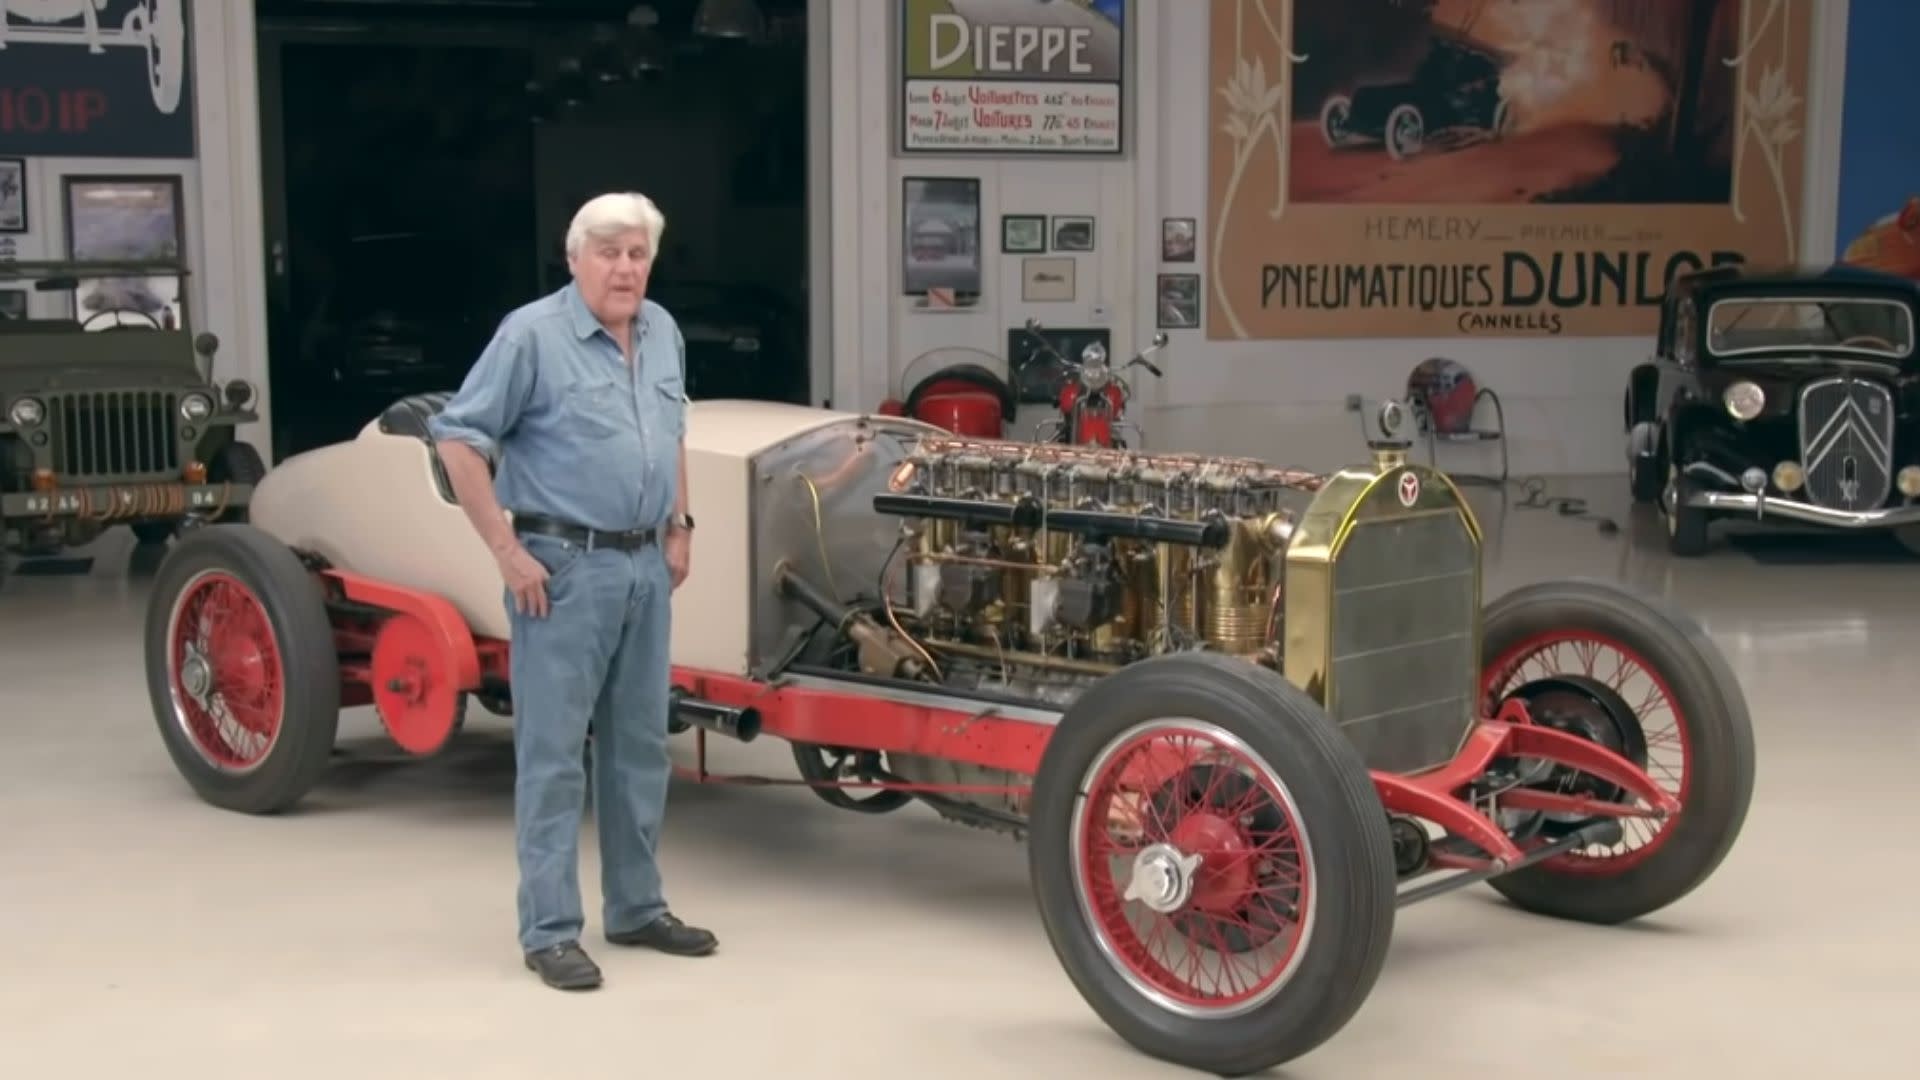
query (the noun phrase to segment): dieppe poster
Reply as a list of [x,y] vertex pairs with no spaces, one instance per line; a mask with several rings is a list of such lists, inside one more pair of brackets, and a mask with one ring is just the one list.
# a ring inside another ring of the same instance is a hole
[[1640,336],[1654,331],[1665,284],[1675,272],[1717,263],[1785,264],[1798,258],[1812,0],[1348,0],[1343,5],[1270,0],[1211,0],[1207,321],[1209,338]]
[[901,54],[901,150],[908,153],[1026,153],[1116,155],[1124,150],[1122,93],[1125,65],[1125,0],[901,0],[899,11]]
[[1920,3],[1915,0],[1852,0],[1849,9],[1839,176],[1836,250],[1841,261],[1920,279],[1920,133],[1911,120],[1911,99],[1897,89],[1911,84],[1911,46],[1920,32]]

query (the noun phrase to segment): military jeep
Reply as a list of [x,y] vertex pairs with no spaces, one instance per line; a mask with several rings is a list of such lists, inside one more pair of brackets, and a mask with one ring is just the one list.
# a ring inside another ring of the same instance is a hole
[[29,283],[35,293],[60,293],[72,316],[0,318],[0,573],[4,573],[6,551],[33,557],[87,544],[114,525],[127,524],[143,544],[164,542],[183,527],[211,520],[244,518],[253,486],[267,471],[257,450],[236,438],[236,425],[257,420],[254,387],[244,380],[215,381],[212,368],[219,341],[211,333],[194,333],[182,302],[178,319],[147,283],[156,280],[184,281],[186,268],[177,262],[0,262],[0,289]]

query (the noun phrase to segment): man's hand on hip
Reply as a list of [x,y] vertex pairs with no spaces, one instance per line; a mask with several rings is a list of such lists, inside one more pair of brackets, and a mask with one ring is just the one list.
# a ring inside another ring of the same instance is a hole
[[667,564],[669,569],[672,587],[676,590],[686,579],[690,570],[690,531],[682,528],[670,527],[667,532],[664,547]]
[[549,603],[545,588],[549,576],[544,566],[521,545],[517,543],[497,558],[506,587],[512,593],[516,611],[543,619],[549,612]]

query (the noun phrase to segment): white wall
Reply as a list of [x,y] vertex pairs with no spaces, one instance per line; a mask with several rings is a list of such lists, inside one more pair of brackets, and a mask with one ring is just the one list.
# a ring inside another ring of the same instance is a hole
[[[834,89],[834,161],[858,163],[835,175],[835,404],[869,408],[897,389],[889,383],[922,350],[939,345],[970,346],[1004,354],[1005,329],[1031,315],[1052,324],[1090,323],[1093,303],[1111,305],[1116,356],[1150,339],[1160,219],[1169,215],[1207,219],[1209,5],[1195,0],[1134,0],[1130,6],[1129,156],[1124,162],[897,157],[894,4],[835,0],[831,17],[836,69],[852,67],[857,75]],[[1624,466],[1620,399],[1626,371],[1651,345],[1645,338],[1378,340],[1212,342],[1197,330],[1173,332],[1160,380],[1137,380],[1136,414],[1151,447],[1253,455],[1319,469],[1348,461],[1362,449],[1356,416],[1344,409],[1347,394],[1398,395],[1415,363],[1435,354],[1457,358],[1502,399],[1514,475],[1618,472]],[[965,314],[913,315],[899,293],[900,178],[914,174],[981,176],[986,293],[980,310]],[[1817,5],[1802,251],[1814,262],[1831,256],[1846,3],[1823,0]],[[1006,212],[1098,214],[1098,251],[1082,258],[1077,304],[1020,305],[1017,256],[999,256],[999,215]],[[1486,473],[1499,465],[1493,448],[1451,446],[1442,448],[1442,467]],[[1198,261],[1168,270],[1204,269],[1209,255],[1202,235]],[[1018,434],[1029,434],[1037,407],[1024,408]]]
[[[858,55],[857,77],[837,84],[833,91],[834,208],[835,406],[868,409],[909,389],[898,378],[927,349],[981,349],[1004,362],[1008,330],[1032,318],[1052,327],[1106,326],[1111,332],[1115,354],[1132,347],[1140,265],[1137,257],[1135,163],[1131,154],[1119,158],[1030,160],[929,155],[894,156],[898,135],[896,4],[834,0],[830,20],[836,71],[844,67],[839,57]],[[904,179],[914,176],[979,178],[983,293],[976,308],[946,312],[915,311],[916,298],[901,295]],[[1001,255],[1001,214],[1090,215],[1095,218],[1095,251],[1085,253],[1046,252],[1049,257],[1075,259],[1075,298],[1068,302],[1022,303],[1021,255]],[[1129,60],[1133,74],[1124,107],[1130,120],[1129,140],[1142,125],[1130,118],[1141,108],[1138,65]],[[1011,434],[1028,435],[1049,410],[1024,405]],[[913,372],[916,379],[941,366],[939,358],[927,358]],[[952,362],[981,362],[983,358],[955,355]]]

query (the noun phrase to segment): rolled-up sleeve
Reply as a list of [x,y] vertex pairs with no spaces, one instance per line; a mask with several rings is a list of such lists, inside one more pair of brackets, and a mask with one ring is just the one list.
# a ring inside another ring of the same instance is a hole
[[465,443],[497,463],[500,445],[514,427],[531,396],[534,382],[531,354],[520,331],[502,328],[482,353],[456,393],[429,422],[428,431],[436,441],[449,440]]

